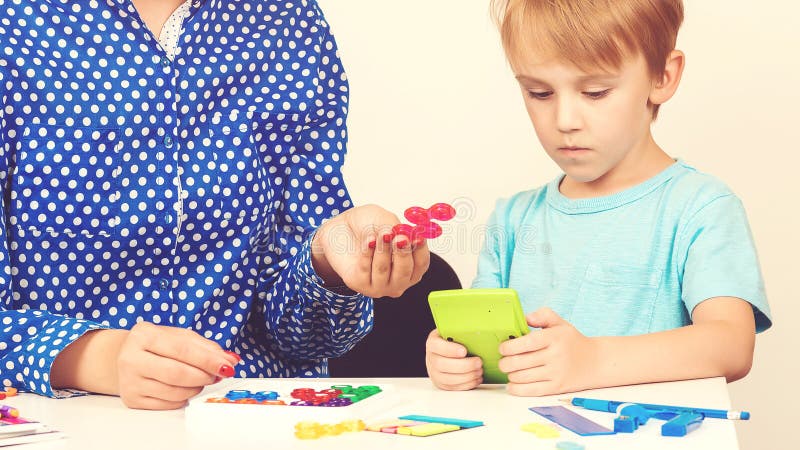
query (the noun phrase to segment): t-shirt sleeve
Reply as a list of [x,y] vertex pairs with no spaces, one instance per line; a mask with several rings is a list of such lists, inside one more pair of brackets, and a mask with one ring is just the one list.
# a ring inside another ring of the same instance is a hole
[[679,257],[683,257],[682,298],[690,314],[696,306],[706,299],[717,297],[737,297],[749,302],[753,308],[757,333],[763,331],[772,325],[771,314],[765,293],[764,284],[752,235],[742,203],[734,194],[719,196],[705,204],[693,215],[682,229],[678,242]]

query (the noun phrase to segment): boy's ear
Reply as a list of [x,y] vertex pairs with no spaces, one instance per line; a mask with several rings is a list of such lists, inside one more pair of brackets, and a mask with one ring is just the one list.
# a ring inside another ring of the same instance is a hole
[[663,75],[659,81],[653,84],[649,98],[651,104],[658,105],[663,104],[674,95],[680,82],[685,63],[685,54],[679,50],[672,50],[667,58]]

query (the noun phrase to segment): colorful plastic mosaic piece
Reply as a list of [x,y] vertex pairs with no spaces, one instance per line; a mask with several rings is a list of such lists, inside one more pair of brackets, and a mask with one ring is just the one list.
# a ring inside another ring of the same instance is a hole
[[426,239],[433,239],[439,237],[443,231],[441,226],[432,220],[445,221],[451,220],[456,214],[455,208],[446,203],[436,203],[427,209],[417,206],[411,206],[404,211],[404,217],[414,225],[410,225],[401,223],[394,226],[390,234],[383,235],[384,242],[390,242],[395,236],[404,235],[410,240],[419,243]]
[[311,388],[296,388],[290,393],[291,400],[282,400],[276,391],[264,391],[252,392],[248,390],[229,390],[224,398],[214,397],[206,399],[206,403],[225,403],[271,405],[284,405],[295,406],[344,407],[365,399],[381,392],[380,387],[372,385],[354,387],[350,385],[339,385],[317,391]]
[[359,420],[348,420],[334,424],[321,424],[317,422],[306,421],[300,422],[295,425],[295,436],[299,439],[317,439],[326,436],[336,436],[346,432],[354,432],[363,431],[366,427],[363,421]]
[[295,436],[299,439],[317,439],[322,436],[322,431],[319,423],[317,422],[303,421],[305,422],[300,422],[295,425]]
[[585,446],[581,444],[569,441],[561,441],[556,444],[556,449],[559,450],[584,450]]

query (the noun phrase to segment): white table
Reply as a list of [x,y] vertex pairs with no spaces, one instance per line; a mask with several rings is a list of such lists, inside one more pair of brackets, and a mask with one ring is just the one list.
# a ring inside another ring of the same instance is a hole
[[[168,411],[144,411],[127,409],[118,398],[96,395],[56,400],[25,393],[2,402],[20,408],[24,416],[39,420],[67,433],[67,439],[27,445],[21,448],[25,450],[106,448],[115,450],[206,449],[220,450],[306,448],[325,449],[336,448],[382,450],[400,448],[450,450],[505,448],[520,449],[554,449],[557,441],[571,441],[584,444],[587,450],[664,449],[714,449],[737,450],[738,446],[733,421],[707,418],[700,428],[681,438],[660,436],[661,421],[651,421],[634,433],[609,436],[580,437],[564,429],[557,439],[542,439],[520,429],[523,423],[547,421],[527,409],[532,406],[554,405],[566,395],[534,398],[516,397],[506,394],[504,386],[486,385],[468,392],[449,392],[436,390],[426,378],[382,378],[378,379],[330,379],[330,384],[389,384],[408,401],[377,417],[364,419],[394,418],[406,414],[452,417],[484,421],[486,426],[423,438],[371,432],[349,433],[308,441],[296,440],[284,426],[277,430],[268,423],[248,433],[229,433],[223,427],[200,434],[187,430],[184,410]],[[707,379],[601,389],[571,395],[604,399],[724,409],[731,409],[724,378]],[[614,414],[577,409],[578,413],[613,429]]]

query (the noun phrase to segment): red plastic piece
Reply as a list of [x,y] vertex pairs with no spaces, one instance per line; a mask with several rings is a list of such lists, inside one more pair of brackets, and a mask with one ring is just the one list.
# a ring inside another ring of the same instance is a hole
[[414,229],[413,234],[415,238],[421,237],[427,239],[432,239],[441,236],[443,231],[440,225],[434,222],[429,222],[431,223],[418,225]]
[[405,210],[404,215],[407,220],[413,224],[419,225],[428,223],[430,222],[430,218],[428,210],[417,206],[412,206]]
[[446,203],[436,203],[428,209],[429,216],[434,219],[442,221],[446,221],[450,220],[454,217],[456,213],[455,208],[450,205]]
[[401,223],[394,226],[392,230],[394,236],[403,235],[410,239],[412,238],[413,228],[411,225]]

